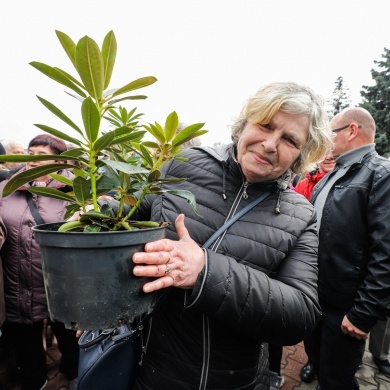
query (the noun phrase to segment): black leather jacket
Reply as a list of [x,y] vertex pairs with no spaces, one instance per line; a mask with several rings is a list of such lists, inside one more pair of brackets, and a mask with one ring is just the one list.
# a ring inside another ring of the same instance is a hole
[[[345,310],[350,321],[361,330],[368,332],[378,319],[385,319],[385,306],[389,303],[390,291],[390,161],[378,155],[373,145],[360,161],[352,165],[344,176],[337,180],[330,190],[324,205],[319,235],[319,280],[318,284],[320,303],[329,305]],[[311,198],[311,203],[315,200],[326,181],[326,176],[315,188]]]
[[[168,163],[164,172],[167,177],[187,177],[188,181],[174,184],[175,188],[189,190],[195,195],[199,215],[195,214],[187,201],[179,197],[165,194],[161,197],[149,196],[142,205],[140,218],[168,221],[174,221],[179,213],[185,213],[185,224],[192,238],[201,245],[214,233],[235,210],[240,210],[267,189],[271,189],[272,194],[231,226],[215,248],[206,250],[206,265],[200,274],[193,290],[173,288],[153,312],[151,331],[146,352],[134,389],[138,390],[169,389],[225,389],[257,390],[269,389],[267,375],[268,369],[262,342],[279,343],[283,345],[292,345],[303,339],[312,331],[320,317],[320,311],[317,299],[317,239],[314,208],[304,197],[287,188],[289,183],[289,175],[277,181],[248,185],[243,176],[229,149],[225,157],[212,156],[204,150],[189,149],[183,153],[189,162]],[[168,232],[168,238],[178,239],[173,224]]]

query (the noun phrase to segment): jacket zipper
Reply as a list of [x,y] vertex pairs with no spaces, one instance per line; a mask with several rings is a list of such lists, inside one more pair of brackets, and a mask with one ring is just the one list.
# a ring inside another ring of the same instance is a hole
[[208,316],[203,315],[203,346],[204,344],[203,351],[203,363],[202,367],[201,380],[199,386],[199,390],[203,390],[207,389],[207,382],[209,366],[210,352],[210,337],[209,320]]
[[[207,390],[207,382],[209,366],[210,352],[210,338],[209,317],[204,315],[203,318],[203,362],[202,369],[201,378],[199,386],[199,390]],[[246,180],[243,184],[242,191],[239,192],[230,210],[226,220],[230,219],[236,212],[242,198],[247,200],[248,196],[247,191],[249,184]],[[216,252],[222,240],[226,233],[226,230],[216,241],[211,249]]]
[[249,184],[246,180],[243,185],[243,192],[242,196],[245,200],[246,199],[248,198],[247,189],[249,185]]

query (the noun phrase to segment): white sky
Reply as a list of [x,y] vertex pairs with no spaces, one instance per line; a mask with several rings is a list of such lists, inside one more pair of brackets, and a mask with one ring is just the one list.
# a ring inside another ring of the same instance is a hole
[[116,66],[110,88],[120,87],[137,78],[153,74],[159,81],[152,86],[136,92],[148,95],[147,101],[129,103],[128,108],[136,106],[145,114],[145,121],[163,123],[170,112],[177,111],[180,120],[186,123],[205,122],[210,133],[203,137],[203,145],[231,141],[228,126],[238,114],[247,97],[255,92],[261,85],[275,81],[295,81],[308,85],[325,98],[329,97],[339,76],[343,76],[355,105],[361,101],[360,92],[362,85],[372,84],[370,71],[374,66],[374,60],[380,60],[385,47],[390,48],[390,0],[175,0],[69,0],[63,1],[49,0],[21,1],[16,0],[3,2],[0,16],[1,68],[1,94],[0,139],[13,139],[27,146],[29,140],[41,132],[33,123],[49,125],[64,131],[73,131],[65,126],[39,102],[35,95],[41,96],[55,104],[80,125],[79,102],[64,93],[65,89],[30,66],[28,62],[37,61],[59,67],[74,75],[73,68],[55,34],[55,30],[63,31],[76,42],[84,35],[91,36],[100,46],[107,31],[113,30],[119,43]]

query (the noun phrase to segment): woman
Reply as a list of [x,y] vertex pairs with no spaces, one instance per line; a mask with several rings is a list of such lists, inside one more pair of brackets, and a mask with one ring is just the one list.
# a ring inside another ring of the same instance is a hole
[[296,192],[297,192],[303,195],[309,200],[314,187],[328,172],[332,171],[335,165],[335,161],[332,155],[327,154],[323,160],[319,162],[317,168],[307,173],[305,178],[298,183],[295,188]]
[[[189,159],[187,163],[169,162],[164,171],[165,177],[187,177],[187,181],[180,184],[180,189],[192,190],[197,200],[198,216],[182,198],[169,195],[149,196],[143,203],[139,218],[177,222],[168,230],[168,238],[144,245],[144,252],[138,252],[133,257],[135,275],[155,278],[142,287],[146,293],[171,287],[156,305],[144,345],[146,349],[133,390],[168,389],[269,389],[266,343],[292,345],[302,340],[314,327],[320,316],[317,292],[317,237],[315,213],[311,203],[288,188],[292,171],[298,173],[306,172],[316,162],[321,160],[331,145],[331,134],[321,99],[308,88],[294,83],[274,83],[260,88],[256,94],[248,100],[239,117],[232,127],[232,144],[220,151],[198,148],[186,150],[182,155]],[[202,245],[229,217],[266,191],[272,191],[268,197],[238,221],[210,248],[201,249]]]
[[[6,181],[0,183],[0,214],[7,229],[7,237],[0,253],[4,269],[4,279],[6,311],[6,321],[4,325],[4,337],[15,351],[21,379],[22,390],[36,390],[44,388],[46,384],[46,357],[42,340],[43,323],[49,316],[43,279],[39,245],[34,241],[32,227],[37,224],[34,214],[34,207],[39,214],[44,223],[60,221],[64,218],[66,202],[42,196],[31,195],[27,190],[28,186],[43,186],[65,190],[64,185],[49,176],[45,175],[21,188],[11,195],[3,198],[1,194]],[[51,322],[51,328],[57,339],[59,348],[62,354],[60,370],[70,381],[70,388],[76,389],[79,350],[75,332],[66,329],[61,322]],[[35,155],[60,154],[66,150],[66,144],[61,140],[46,134],[35,136],[28,145],[28,153]],[[25,169],[30,169],[42,165],[55,163],[55,160],[26,163]],[[67,171],[59,171],[60,175],[70,178],[72,174]],[[35,206],[29,206],[28,201],[29,196]]]

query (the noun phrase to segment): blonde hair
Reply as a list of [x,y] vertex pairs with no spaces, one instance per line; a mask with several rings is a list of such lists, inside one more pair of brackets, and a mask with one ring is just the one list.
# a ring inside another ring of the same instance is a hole
[[276,82],[264,86],[259,89],[256,94],[249,98],[243,108],[238,119],[231,126],[231,135],[234,144],[237,144],[239,138],[247,122],[265,124],[269,124],[278,111],[296,115],[303,114],[307,115],[309,119],[308,139],[306,144],[302,150],[299,158],[291,165],[291,170],[295,173],[304,173],[310,171],[315,165],[319,161],[332,149],[332,135],[330,125],[324,107],[323,99],[317,95],[308,87],[291,82]]

